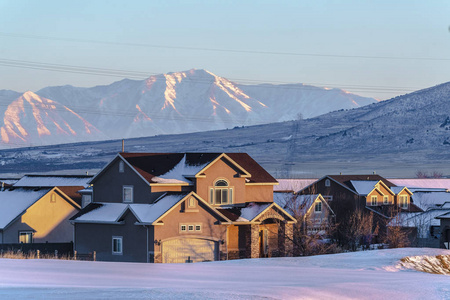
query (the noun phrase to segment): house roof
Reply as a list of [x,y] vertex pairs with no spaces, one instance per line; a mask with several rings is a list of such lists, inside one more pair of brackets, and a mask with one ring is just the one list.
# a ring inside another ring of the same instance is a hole
[[82,197],[80,193],[77,193],[85,187],[82,186],[58,186],[58,190],[59,189],[70,198],[79,205],[81,206],[81,203]]
[[4,229],[6,227],[15,219],[27,210],[27,209],[51,190],[50,188],[35,190],[37,189],[25,188],[17,188],[13,189],[8,189],[0,192],[0,229]]
[[303,189],[313,183],[317,181],[317,179],[276,179],[279,183],[279,185],[274,186],[274,191],[278,192],[279,191],[288,191],[297,192]]
[[367,195],[375,189],[375,185],[380,181],[363,180],[365,181],[357,180],[350,180],[350,182],[354,188],[354,189],[358,194],[363,195]]
[[[169,192],[164,194],[155,202],[151,204],[145,204],[135,203],[131,204],[121,203],[91,203],[70,219],[75,222],[94,223],[118,223],[125,213],[130,210],[139,222],[143,224],[153,225],[181,201],[191,195],[205,203],[199,196],[192,192],[188,193],[184,192]],[[212,212],[224,219],[224,221],[230,221],[212,207],[210,207]]]
[[0,178],[0,185],[3,184],[5,185],[3,186],[11,186],[19,180],[18,178]]
[[447,214],[445,213],[450,213],[450,209],[431,209],[421,213],[409,214],[404,218],[400,217],[399,219],[392,219],[388,225],[389,226],[413,227],[424,226],[440,226],[440,220],[435,218],[438,217]]
[[119,155],[149,183],[184,183],[191,184],[189,178],[193,177],[201,172],[205,168],[214,161],[224,155],[237,164],[237,168],[242,168],[241,172],[244,174],[248,172],[252,176],[248,178],[247,183],[277,183],[277,181],[255,161],[247,153],[120,153]]
[[[327,207],[332,214],[334,214],[333,210],[332,210],[325,199],[319,194],[312,194],[300,195],[291,193],[281,192],[274,192],[274,202],[284,209],[290,214],[294,216],[298,214],[305,215],[310,209],[315,201],[319,198]],[[296,212],[293,211],[294,208],[299,210]]]
[[59,186],[57,187],[68,186],[78,186],[86,187],[90,184],[87,183],[92,179],[92,175],[25,175],[12,186],[17,187],[52,187]]
[[424,210],[426,210],[430,208],[436,208],[442,205],[446,202],[450,202],[450,193],[441,191],[439,192],[421,192],[417,191],[411,196],[415,204]]
[[276,203],[272,202],[269,203],[265,202],[246,202],[245,206],[237,205],[223,206],[216,209],[230,220],[233,222],[254,222],[258,220],[258,218],[268,210],[273,207],[279,210],[289,221],[287,222],[297,222],[294,218],[280,206]]
[[402,178],[404,179],[390,179],[388,180],[396,185],[402,186],[406,186],[409,188],[441,188],[445,189],[450,190],[450,179],[448,178],[439,178],[435,179],[431,178],[421,179],[416,178],[412,179],[408,179]]
[[371,174],[373,175],[330,175],[326,176],[340,183],[353,190],[354,190],[353,185],[352,187],[351,181],[382,181],[385,185],[389,187],[396,186],[396,185],[381,176],[376,174]]

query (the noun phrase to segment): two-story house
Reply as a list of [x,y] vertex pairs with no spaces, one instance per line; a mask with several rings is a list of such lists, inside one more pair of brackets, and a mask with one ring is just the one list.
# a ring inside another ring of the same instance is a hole
[[345,224],[356,210],[365,213],[373,212],[373,232],[378,231],[382,233],[386,231],[386,225],[391,218],[399,213],[419,212],[422,211],[419,207],[415,206],[411,199],[412,192],[405,187],[399,187],[379,175],[374,174],[372,175],[328,175],[321,178],[298,192],[300,194],[313,194],[320,193],[329,204],[336,215],[336,222],[339,224]]
[[283,256],[292,254],[292,226],[297,221],[273,201],[273,187],[278,182],[246,153],[120,153],[95,176],[90,182],[93,188],[92,202],[71,219],[75,230],[75,249],[80,253],[97,252],[97,260],[170,263],[177,262],[191,262],[272,256]]

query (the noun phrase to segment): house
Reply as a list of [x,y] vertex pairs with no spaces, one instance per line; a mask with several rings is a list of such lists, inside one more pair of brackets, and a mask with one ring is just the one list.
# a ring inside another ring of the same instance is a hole
[[65,195],[69,197],[79,205],[90,203],[90,196],[89,181],[94,177],[91,175],[53,175],[29,174],[25,175],[14,183],[12,187],[19,188],[49,188],[58,187],[59,190],[65,193]]
[[410,241],[410,245],[414,246],[423,247],[438,248],[440,247],[441,233],[440,220],[435,218],[450,212],[450,202],[448,202],[439,207],[429,209],[423,212],[415,213],[408,213],[400,214],[389,223],[387,227],[393,227],[398,226],[403,228],[408,234]]
[[319,235],[325,237],[328,229],[334,220],[335,215],[328,203],[320,194],[310,195],[299,195],[294,193],[284,192],[274,192],[274,202],[276,203],[288,212],[295,218],[302,223],[302,229],[309,235]]
[[292,254],[292,226],[297,221],[273,201],[273,187],[278,182],[246,153],[120,153],[89,182],[92,186],[92,202],[72,218],[75,232],[75,249],[80,253],[88,253],[96,251],[98,260],[113,261],[148,262],[160,262],[164,263],[205,261],[273,256],[283,256]]
[[372,213],[373,219],[372,230],[376,239],[378,234],[386,232],[386,225],[391,218],[400,212],[421,212],[422,210],[411,201],[412,192],[405,187],[398,187],[383,177],[375,174],[370,175],[328,175],[321,178],[298,192],[305,195],[320,193],[330,206],[336,215],[336,223],[345,224],[356,210],[366,214]]
[[[440,232],[440,248],[449,249],[450,249],[450,211],[449,212],[443,213],[436,217],[437,220],[439,220]],[[443,208],[446,209],[450,210],[450,206],[450,202],[443,204]]]
[[80,208],[79,204],[74,201],[69,197],[60,189],[56,187],[50,188],[11,187],[0,191],[0,244],[39,243],[65,243],[73,241],[73,229],[68,219],[78,212]]

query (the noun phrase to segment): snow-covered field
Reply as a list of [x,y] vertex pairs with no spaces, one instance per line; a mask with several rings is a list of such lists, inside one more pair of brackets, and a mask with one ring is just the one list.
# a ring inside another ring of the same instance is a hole
[[419,272],[401,267],[399,260],[406,256],[450,254],[448,250],[431,249],[405,248],[401,249],[380,250],[310,257],[241,260],[191,264],[155,264],[88,262],[49,260],[24,260],[0,259],[0,299],[6,299],[397,299],[450,299],[450,276],[438,275]]

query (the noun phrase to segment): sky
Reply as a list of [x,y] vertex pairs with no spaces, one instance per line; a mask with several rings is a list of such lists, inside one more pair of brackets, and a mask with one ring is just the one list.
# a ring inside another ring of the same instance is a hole
[[365,96],[374,97],[381,100],[450,81],[450,0],[424,1],[360,1],[232,1],[83,1],[38,1],[0,0],[0,88],[24,92],[29,90],[35,92],[46,86],[70,85],[86,87],[109,84],[124,78],[143,79],[155,74],[195,69],[205,69],[239,83],[303,83],[326,87],[336,87]]

